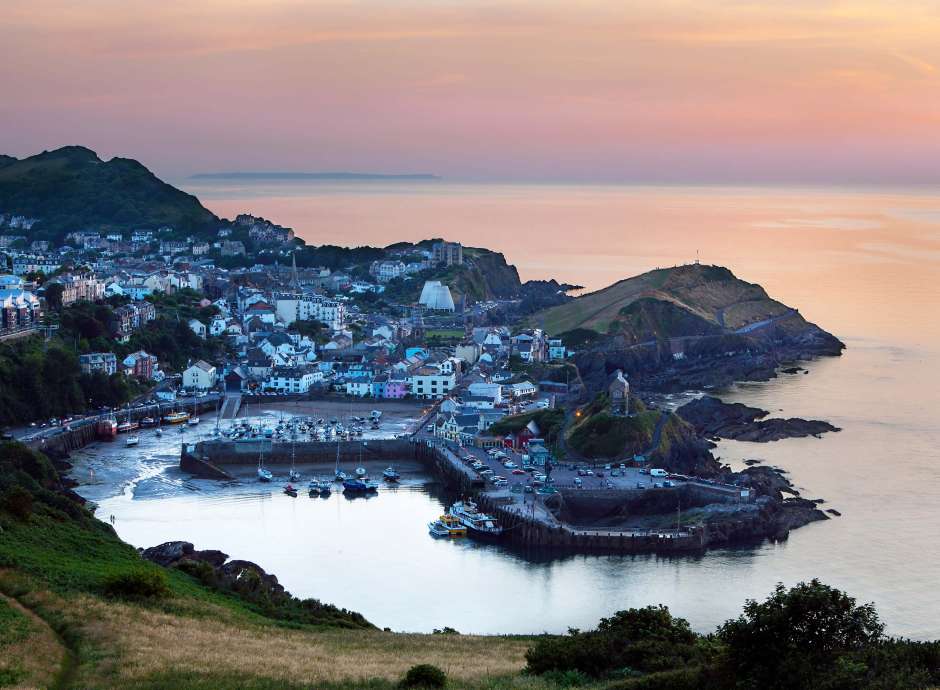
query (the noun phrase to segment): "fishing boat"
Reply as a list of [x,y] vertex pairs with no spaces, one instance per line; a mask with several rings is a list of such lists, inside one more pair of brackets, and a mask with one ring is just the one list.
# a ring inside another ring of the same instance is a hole
[[283,492],[285,494],[293,497],[297,497],[298,493],[295,487],[290,484],[288,484],[284,487]]
[[176,411],[164,415],[162,419],[163,423],[173,425],[185,423],[189,418],[189,414],[184,411]]
[[135,430],[139,428],[139,424],[130,421],[126,421],[121,423],[117,425],[117,433],[127,433]]
[[388,482],[393,483],[400,481],[400,475],[394,468],[390,466],[383,471],[383,479]]
[[95,428],[96,434],[99,440],[112,441],[116,438],[118,425],[113,416],[97,421]]
[[455,538],[467,535],[467,527],[460,522],[455,516],[445,514],[440,516],[437,520],[430,522],[428,526],[430,534],[435,537],[444,537]]
[[126,438],[125,445],[128,447],[137,446],[139,443],[139,437],[136,435],[131,435]]
[[364,494],[376,492],[378,487],[374,482],[370,482],[359,479],[349,479],[343,482],[344,493],[355,494]]
[[449,514],[458,519],[468,529],[468,534],[472,537],[489,540],[498,539],[503,535],[503,529],[494,517],[479,511],[476,504],[471,500],[454,503],[449,510]]

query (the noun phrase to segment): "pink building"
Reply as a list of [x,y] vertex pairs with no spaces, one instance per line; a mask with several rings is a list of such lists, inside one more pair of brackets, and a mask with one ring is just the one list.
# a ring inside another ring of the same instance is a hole
[[384,398],[389,399],[401,399],[405,397],[408,391],[407,382],[404,380],[398,380],[392,379],[387,382],[384,387]]

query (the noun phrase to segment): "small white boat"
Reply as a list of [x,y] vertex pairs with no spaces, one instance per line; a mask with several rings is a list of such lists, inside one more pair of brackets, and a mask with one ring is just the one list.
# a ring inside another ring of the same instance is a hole
[[162,429],[158,428],[157,427],[155,434],[156,432],[156,436],[161,437],[162,437],[163,433]]
[[391,467],[387,467],[383,472],[383,478],[388,482],[394,483],[400,481],[400,474]]
[[289,470],[289,481],[293,482],[300,481],[301,476],[299,471],[294,469]]
[[355,473],[358,478],[362,478],[366,476],[368,474],[367,473],[366,469],[360,466],[355,469]]
[[264,482],[271,482],[273,478],[273,474],[268,470],[262,467],[258,467],[257,474],[259,481]]
[[188,419],[186,423],[190,426],[194,426],[199,424],[200,420],[200,418],[196,416],[193,416]]
[[127,447],[137,446],[139,443],[139,437],[135,435],[127,436],[125,443]]

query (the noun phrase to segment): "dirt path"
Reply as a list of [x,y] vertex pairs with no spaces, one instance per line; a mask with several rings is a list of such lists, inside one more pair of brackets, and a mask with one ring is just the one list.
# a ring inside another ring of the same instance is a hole
[[23,681],[11,687],[22,689],[31,688],[44,688],[63,689],[69,687],[77,669],[76,656],[72,650],[68,648],[62,639],[49,625],[44,619],[16,599],[0,593],[0,599],[10,607],[30,620],[34,634],[24,641],[22,653],[18,653],[17,645],[4,650],[18,657],[27,676]]

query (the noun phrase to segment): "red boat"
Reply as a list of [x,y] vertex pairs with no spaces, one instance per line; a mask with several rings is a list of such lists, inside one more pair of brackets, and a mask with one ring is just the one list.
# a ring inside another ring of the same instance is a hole
[[108,441],[112,441],[117,437],[118,426],[116,421],[112,418],[100,420],[96,423],[96,434],[99,440]]

